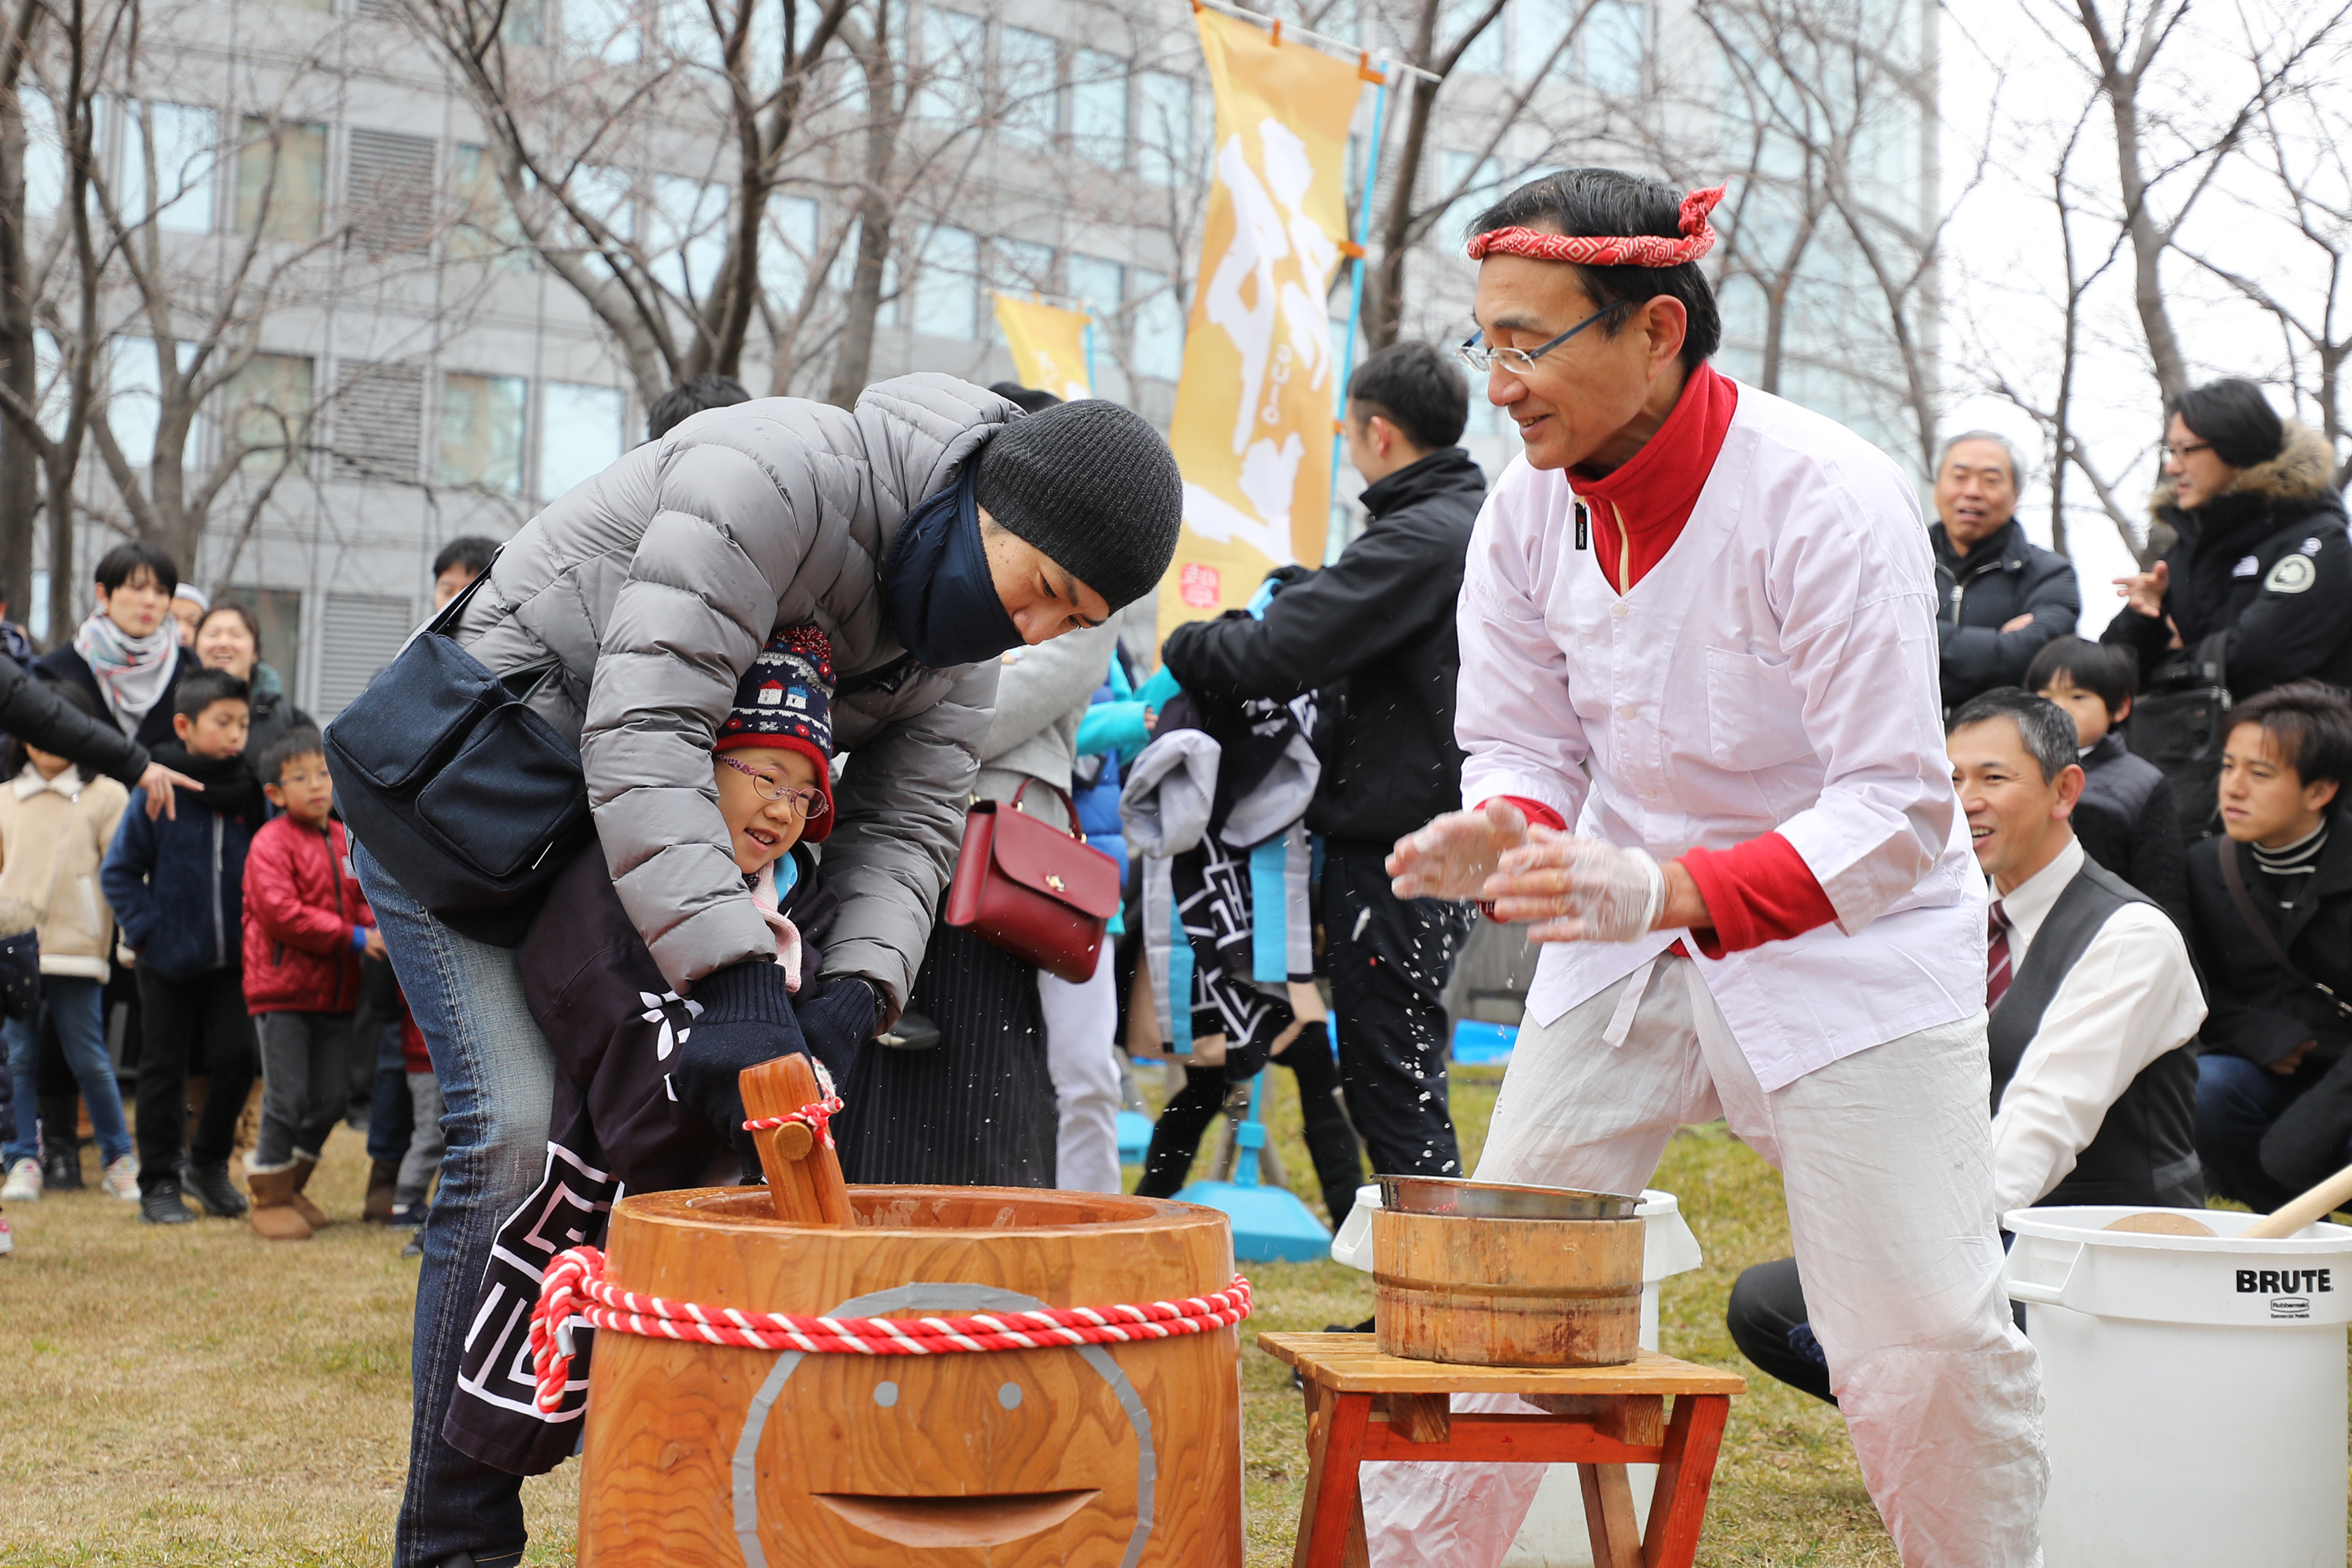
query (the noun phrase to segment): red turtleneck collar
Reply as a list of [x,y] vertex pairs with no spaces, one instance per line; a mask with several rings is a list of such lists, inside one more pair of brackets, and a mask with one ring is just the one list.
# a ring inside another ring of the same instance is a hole
[[1577,496],[1590,506],[1595,556],[1605,578],[1620,593],[1629,591],[1668,552],[1684,528],[1718,455],[1738,404],[1737,385],[1704,361],[1690,373],[1670,417],[1631,460],[1603,477],[1588,477],[1572,469],[1568,477]]

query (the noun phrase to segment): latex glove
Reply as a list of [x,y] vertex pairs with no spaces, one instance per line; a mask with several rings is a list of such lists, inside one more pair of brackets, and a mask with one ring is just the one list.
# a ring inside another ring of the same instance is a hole
[[857,1050],[873,1035],[881,1017],[874,987],[858,976],[842,975],[830,977],[820,988],[801,997],[796,1005],[799,1025],[811,1054],[824,1064],[837,1082],[845,1082]]
[[771,959],[752,958],[708,974],[693,987],[693,998],[703,1009],[679,1035],[667,1076],[677,1100],[719,1132],[745,1160],[747,1170],[759,1168],[758,1146],[741,1127],[746,1116],[740,1088],[740,1073],[746,1069],[807,1048],[782,967]]
[[1496,874],[1487,882],[1482,896],[1493,901],[1496,919],[1538,922],[1528,936],[1534,941],[1633,941],[1652,929],[1664,904],[1665,887],[1663,868],[1643,850],[1620,847],[1538,826],[1529,830],[1528,842],[1502,852]]
[[1529,828],[1525,814],[1507,801],[1495,799],[1477,810],[1444,814],[1399,841],[1385,863],[1399,898],[1433,898],[1459,901],[1485,896],[1483,890],[1507,852],[1527,841]]

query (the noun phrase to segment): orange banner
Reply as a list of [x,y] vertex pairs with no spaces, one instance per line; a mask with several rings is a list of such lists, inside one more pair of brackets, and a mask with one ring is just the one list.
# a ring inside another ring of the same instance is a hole
[[1085,340],[1090,319],[1087,314],[997,293],[993,297],[995,315],[1023,385],[1050,392],[1066,402],[1093,396]]
[[1185,481],[1185,524],[1160,599],[1160,631],[1247,603],[1269,568],[1299,559],[1320,565],[1329,521],[1331,421],[1336,390],[1328,299],[1346,235],[1345,181],[1347,138],[1362,82],[1357,67],[1298,44],[1277,44],[1264,28],[1203,9],[1194,12],[1217,102],[1213,183],[1171,439]]

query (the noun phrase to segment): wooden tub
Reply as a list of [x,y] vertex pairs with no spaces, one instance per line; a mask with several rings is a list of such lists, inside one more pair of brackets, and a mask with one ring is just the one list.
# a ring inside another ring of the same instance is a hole
[[[1237,1329],[1132,1344],[920,1356],[768,1352],[600,1332],[590,1375],[577,1562],[584,1568],[919,1564],[923,1568],[1236,1567],[1243,1562]],[[1228,1227],[1216,1211],[1160,1200],[1027,1189],[871,1186],[849,1188],[853,1228],[780,1225],[763,1188],[702,1189],[628,1197],[612,1211],[606,1280],[620,1288],[716,1307],[807,1314],[900,1318],[1179,1299],[1224,1290],[1234,1271]]]

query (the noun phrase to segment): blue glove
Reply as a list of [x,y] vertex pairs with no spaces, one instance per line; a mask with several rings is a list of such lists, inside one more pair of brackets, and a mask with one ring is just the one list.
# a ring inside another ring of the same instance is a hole
[[1116,750],[1123,767],[1131,763],[1151,737],[1144,723],[1145,704],[1139,700],[1096,703],[1088,708],[1078,724],[1075,749],[1078,757],[1086,757]]
[[808,1048],[789,992],[784,969],[771,959],[746,959],[702,977],[693,987],[693,998],[703,1010],[681,1034],[667,1077],[678,1101],[729,1141],[751,1171],[759,1168],[758,1146],[741,1126],[747,1116],[740,1091],[740,1073],[746,1069]]

